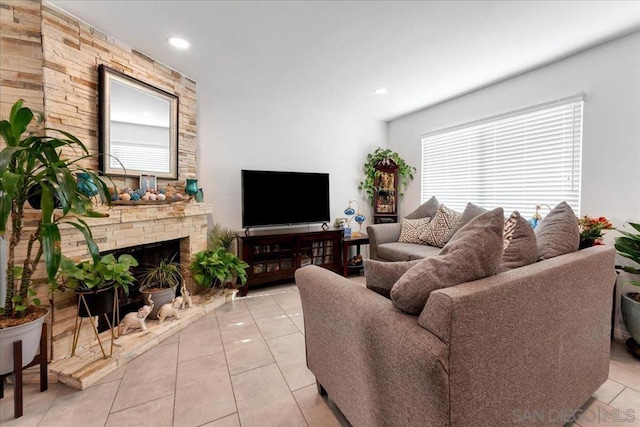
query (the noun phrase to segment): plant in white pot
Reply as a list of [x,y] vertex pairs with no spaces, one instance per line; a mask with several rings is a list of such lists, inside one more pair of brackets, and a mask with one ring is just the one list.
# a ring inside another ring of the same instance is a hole
[[[8,120],[0,120],[0,132],[4,145],[0,151],[0,237],[8,242],[6,273],[6,283],[0,284],[4,295],[4,306],[0,308],[0,375],[12,371],[11,346],[16,339],[23,340],[23,365],[29,364],[37,352],[41,325],[48,310],[39,307],[40,301],[33,288],[32,278],[40,262],[44,259],[46,274],[52,290],[57,289],[56,276],[61,260],[61,238],[59,225],[65,223],[72,225],[84,235],[91,255],[97,261],[100,251],[92,238],[90,229],[80,216],[106,216],[93,211],[93,196],[105,203],[110,204],[108,188],[93,171],[82,167],[81,160],[90,156],[86,147],[75,136],[59,130],[49,129],[26,133],[28,127],[34,119],[34,113],[19,100],[13,105]],[[38,199],[40,208],[25,211],[25,204],[29,197]],[[89,191],[83,191],[77,181],[80,173],[90,181]],[[72,160],[62,157],[62,152],[75,151],[78,156]],[[15,259],[18,249],[24,255],[19,266]]]
[[[640,288],[635,292],[631,292],[623,293],[621,307],[624,322],[632,337],[636,344],[636,349],[640,344]],[[629,232],[617,229],[623,236],[615,239],[615,247],[619,255],[625,258],[632,260],[636,265],[640,266],[640,224],[636,223],[628,223],[638,233]],[[631,274],[640,275],[640,267],[617,265],[617,269]],[[628,282],[624,282],[623,286],[628,284],[640,287],[640,280],[636,279]]]
[[175,261],[175,255],[169,259],[162,259],[157,266],[146,268],[143,273],[141,281],[140,291],[143,296],[144,303],[150,305],[150,298],[152,298],[154,305],[148,317],[150,319],[158,319],[157,314],[159,310],[163,305],[172,301],[176,296],[176,290],[183,281],[183,277],[181,271],[181,265]]

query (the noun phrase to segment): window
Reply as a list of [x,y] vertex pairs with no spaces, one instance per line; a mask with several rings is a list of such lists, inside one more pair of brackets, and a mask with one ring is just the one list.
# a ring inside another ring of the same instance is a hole
[[552,102],[503,115],[428,134],[422,137],[422,202],[435,194],[440,202],[455,210],[462,211],[468,201],[486,208],[504,207],[506,213],[517,209],[524,217],[531,217],[537,204],[545,203],[552,207],[564,199],[579,216],[583,95]]

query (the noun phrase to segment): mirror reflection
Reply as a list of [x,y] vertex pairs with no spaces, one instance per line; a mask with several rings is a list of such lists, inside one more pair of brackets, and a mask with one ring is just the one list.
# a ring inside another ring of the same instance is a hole
[[101,127],[102,169],[104,173],[111,175],[136,176],[142,174],[151,174],[165,178],[177,179],[177,117],[178,97],[101,65],[100,93],[101,97]]

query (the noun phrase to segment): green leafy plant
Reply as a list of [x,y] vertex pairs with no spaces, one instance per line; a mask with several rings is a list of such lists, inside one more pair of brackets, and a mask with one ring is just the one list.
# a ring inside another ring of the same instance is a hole
[[195,258],[191,264],[191,268],[194,280],[208,291],[217,288],[221,287],[224,282],[230,280],[235,276],[240,280],[242,286],[246,285],[247,277],[246,269],[250,266],[233,254],[226,251],[222,246],[218,248],[201,251],[195,254]]
[[[0,236],[4,237],[9,228],[9,243],[5,305],[2,309],[2,319],[24,317],[30,303],[38,304],[36,297],[30,300],[33,275],[43,256],[48,280],[54,290],[56,277],[61,260],[61,239],[59,224],[68,223],[83,234],[95,263],[99,257],[99,249],[92,237],[91,230],[81,216],[108,216],[93,211],[93,198],[79,190],[77,177],[81,172],[94,183],[97,191],[95,198],[105,204],[110,205],[108,188],[91,169],[82,168],[79,163],[91,155],[83,143],[74,136],[64,131],[46,128],[25,134],[34,117],[33,111],[23,105],[24,100],[18,100],[11,109],[9,119],[0,121],[0,134],[5,144],[0,153]],[[29,214],[29,226],[25,226],[25,203],[30,196],[39,194],[40,210],[35,219]],[[21,266],[16,266],[15,256],[18,245],[27,238],[26,256]],[[62,151],[78,153],[73,161],[62,157]],[[56,203],[60,203],[60,211],[55,210]],[[41,125],[40,117],[37,124]]]
[[209,248],[212,249],[224,248],[228,252],[233,252],[233,247],[236,239],[237,233],[235,230],[229,228],[223,227],[219,223],[214,223],[208,237],[209,237]]
[[157,266],[146,268],[143,272],[141,283],[141,291],[153,287],[158,288],[174,288],[184,281],[181,271],[181,267],[179,263],[174,262],[175,255],[170,259],[162,259]]
[[[623,236],[615,239],[615,247],[619,255],[631,260],[640,266],[640,224],[636,223],[629,223],[629,225],[635,229],[638,233],[629,232],[618,229],[618,230]],[[640,268],[629,266],[616,265],[616,269],[633,274],[640,274]],[[637,286],[640,286],[640,281],[636,280],[633,280],[626,283]]]
[[368,200],[373,207],[374,203],[375,182],[378,172],[375,167],[381,162],[388,160],[394,161],[398,168],[398,175],[400,180],[399,191],[399,196],[404,195],[403,191],[414,177],[413,175],[416,171],[416,168],[406,163],[399,155],[399,154],[388,149],[383,149],[379,147],[374,152],[367,155],[367,160],[364,164],[365,179],[359,185],[358,189],[366,192]]
[[73,260],[63,256],[60,265],[60,275],[62,279],[63,286],[80,292],[94,290],[111,287],[118,288],[122,287],[124,291],[128,296],[129,287],[137,280],[129,268],[138,266],[137,260],[132,256],[128,254],[121,254],[117,260],[113,254],[109,254],[100,258],[98,262],[84,261],[76,264]]

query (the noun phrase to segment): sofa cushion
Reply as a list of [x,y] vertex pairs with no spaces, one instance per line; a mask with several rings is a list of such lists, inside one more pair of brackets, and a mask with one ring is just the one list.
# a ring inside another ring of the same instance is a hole
[[401,310],[411,314],[420,314],[432,291],[483,278],[494,274],[502,258],[503,244],[504,212],[502,208],[497,208],[475,218],[457,232],[443,249],[439,255],[424,259],[408,270],[400,278],[393,286],[391,292],[391,300]]
[[425,226],[425,230],[419,238],[431,246],[442,247],[446,244],[446,239],[455,225],[462,218],[460,213],[448,208],[442,203],[429,223]]
[[451,239],[455,233],[474,218],[488,211],[483,208],[472,203],[468,203],[462,213],[458,222],[454,224],[451,230],[445,239],[445,243]]
[[538,251],[536,237],[535,233],[525,218],[520,215],[518,211],[514,211],[505,223],[504,232],[504,250],[502,260],[495,274],[531,264],[537,262]]
[[440,204],[435,196],[432,196],[428,201],[424,203],[412,212],[404,217],[410,219],[415,219],[428,217],[433,218]]
[[395,242],[378,245],[377,252],[378,257],[385,260],[394,261],[406,261],[425,258],[426,257],[440,254],[441,248],[418,244]]
[[364,271],[366,286],[369,289],[390,299],[390,293],[393,286],[398,279],[410,268],[417,264],[420,260],[409,261],[405,262],[385,262],[366,259],[364,262]]
[[421,244],[423,243],[420,237],[425,230],[426,225],[430,222],[431,218],[427,217],[425,218],[413,219],[409,219],[403,218],[401,224],[401,232],[399,237],[398,242],[407,243],[412,243]]
[[579,247],[580,238],[580,234],[576,216],[572,209],[567,203],[563,201],[553,208],[549,214],[543,219],[535,230],[538,252],[538,260],[543,260],[577,251]]

